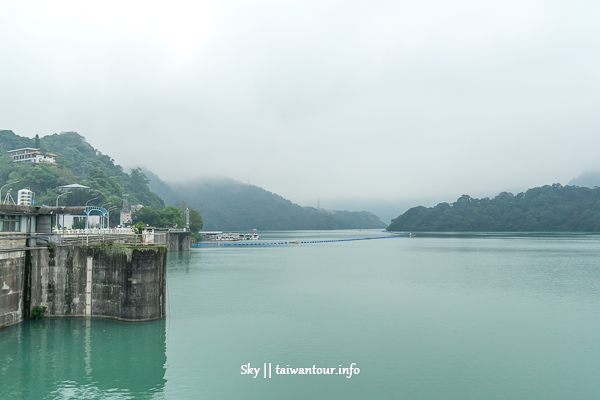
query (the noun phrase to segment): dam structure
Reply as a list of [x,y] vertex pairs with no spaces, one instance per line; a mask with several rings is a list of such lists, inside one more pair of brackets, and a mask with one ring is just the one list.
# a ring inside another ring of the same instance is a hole
[[[42,308],[46,308],[45,317],[82,317],[109,318],[125,321],[147,321],[166,317],[166,265],[167,243],[147,243],[143,235],[69,235],[68,240],[52,231],[53,216],[57,210],[43,210],[44,214],[39,214],[40,207],[0,205],[0,329],[27,320]],[[177,250],[187,247],[177,243]]]

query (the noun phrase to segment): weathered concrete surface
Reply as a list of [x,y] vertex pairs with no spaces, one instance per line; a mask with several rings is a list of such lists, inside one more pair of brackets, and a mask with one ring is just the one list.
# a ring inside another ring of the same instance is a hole
[[167,232],[167,243],[168,251],[191,251],[191,232]]
[[11,251],[9,252],[0,252],[0,328],[12,325],[23,321],[23,283],[25,267],[25,251]]
[[166,247],[109,247],[105,249],[94,248],[92,300],[92,315],[113,317],[118,319],[136,321],[158,319],[166,317]]
[[85,310],[85,270],[86,260],[83,254],[83,246],[59,246],[52,249],[37,249],[31,251],[31,307],[38,306],[45,306],[48,310],[47,316],[84,316]]
[[25,247],[27,239],[26,240],[27,235],[11,234],[0,234],[0,249],[8,249]]
[[[159,319],[166,317],[166,258],[167,250],[165,246],[60,246],[50,249],[45,247],[26,250],[7,250],[0,252],[0,328],[18,323],[29,317],[30,309],[36,306],[47,307],[47,317],[87,316],[112,318],[129,321],[141,321]],[[86,289],[91,291],[91,306],[86,309]],[[91,282],[87,284],[88,268],[88,259],[91,263]]]
[[53,250],[41,250],[32,256],[31,291],[31,306],[44,306],[48,308],[48,316],[86,316],[86,283],[88,258],[92,258],[91,307],[91,316],[112,318],[130,321],[140,321],[164,318],[166,314],[166,248],[162,246],[126,247],[116,246],[58,246]]

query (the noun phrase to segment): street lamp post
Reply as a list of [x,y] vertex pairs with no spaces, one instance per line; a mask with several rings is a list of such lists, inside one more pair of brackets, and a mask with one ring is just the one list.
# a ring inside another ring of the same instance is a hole
[[[59,195],[58,195],[56,199],[56,208],[58,208],[58,201],[60,197],[67,194],[68,193],[63,193]],[[58,224],[58,215],[55,214],[56,218],[56,227],[57,235],[59,231]],[[64,220],[63,221],[64,223]]]
[[1,193],[3,188],[9,185],[20,182],[18,181],[13,181],[15,182],[11,182],[6,184],[1,187],[0,188],[0,204],[2,204],[2,202],[3,202]]
[[116,206],[112,206],[114,207],[110,207],[107,211],[107,228],[110,228],[110,211],[114,209],[115,209],[119,208]]
[[85,203],[85,207],[87,207],[87,204],[91,201],[95,200],[99,198],[99,196],[94,198],[93,198],[89,200]]

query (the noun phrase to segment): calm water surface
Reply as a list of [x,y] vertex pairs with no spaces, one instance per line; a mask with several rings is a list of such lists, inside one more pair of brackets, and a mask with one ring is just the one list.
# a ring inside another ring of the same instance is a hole
[[[0,399],[334,399],[600,399],[600,235],[432,235],[424,237],[244,248],[205,248],[168,255],[168,319],[149,323],[125,323],[108,320],[56,319],[29,322],[0,331]],[[386,235],[376,231],[305,231],[261,233],[261,239],[317,240]],[[275,366],[348,368],[354,362],[360,374],[276,375]],[[258,376],[241,374],[241,365],[261,368]],[[271,379],[263,377],[264,363],[272,363]]]

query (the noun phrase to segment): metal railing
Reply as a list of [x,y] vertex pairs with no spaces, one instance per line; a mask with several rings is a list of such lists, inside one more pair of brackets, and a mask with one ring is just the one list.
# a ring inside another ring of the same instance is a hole
[[61,234],[55,235],[57,244],[71,244],[94,245],[167,245],[166,233],[156,233],[148,235],[131,233],[127,234],[112,234]]
[[[108,228],[104,229],[98,228],[89,228],[87,229],[59,229],[57,234],[62,234],[69,235],[67,234],[87,235],[110,234],[135,234],[132,228]],[[57,233],[56,229],[53,229],[53,233],[56,234]]]
[[150,234],[120,233],[79,233],[71,232],[69,233],[32,233],[28,234],[24,233],[4,234],[0,235],[0,250],[8,251],[12,249],[19,249],[29,247],[44,246],[51,242],[57,245],[137,245],[141,246],[154,245],[167,245],[167,232],[162,232]]
[[189,230],[186,228],[168,228],[168,231],[171,232],[186,232]]

